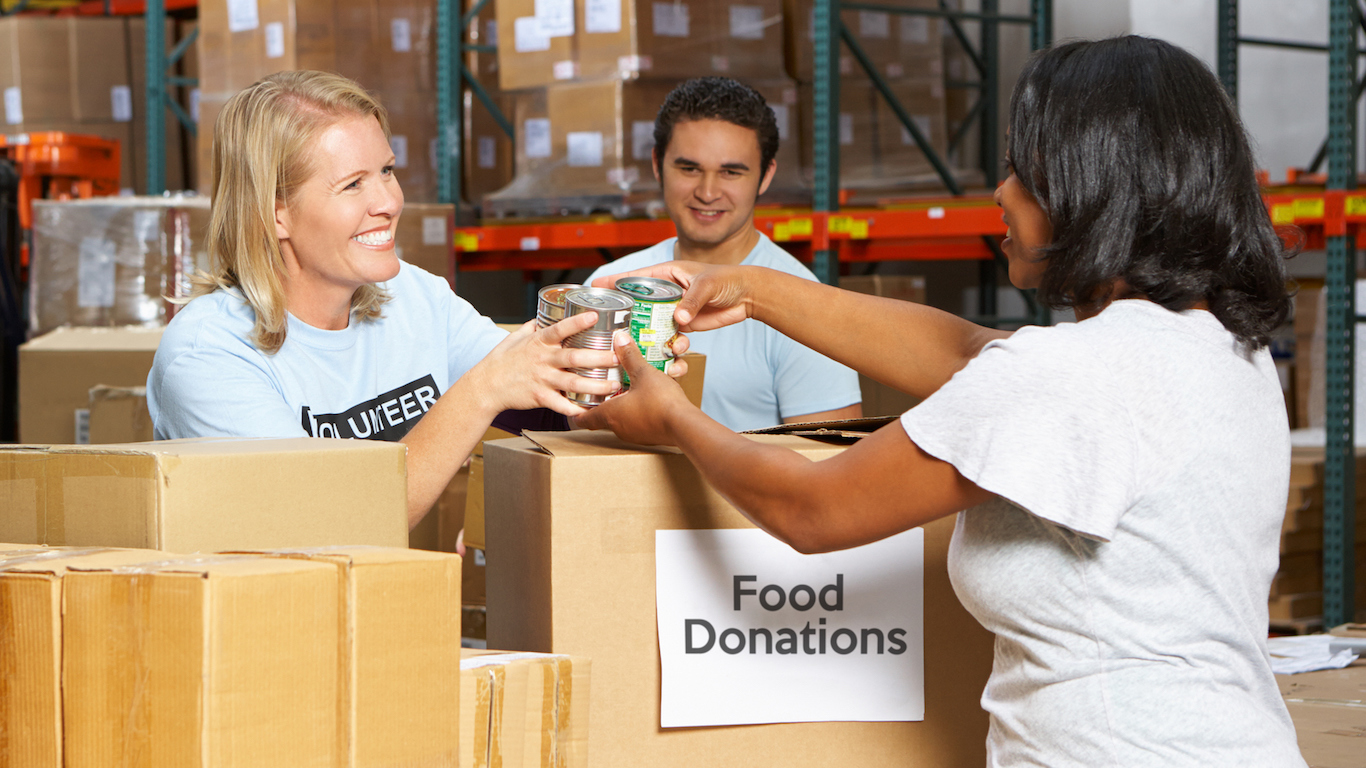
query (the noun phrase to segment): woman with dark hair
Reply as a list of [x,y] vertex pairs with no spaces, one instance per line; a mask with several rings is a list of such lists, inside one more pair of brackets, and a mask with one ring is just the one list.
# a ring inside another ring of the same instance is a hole
[[981,702],[990,715],[990,765],[1303,766],[1266,654],[1267,606],[1288,482],[1289,446],[1286,411],[1266,341],[1289,314],[1282,248],[1260,199],[1249,144],[1232,104],[1210,72],[1190,54],[1158,40],[1128,37],[1059,45],[1032,58],[1014,90],[1007,141],[1012,173],[995,195],[1009,230],[1003,244],[1015,286],[1036,289],[1048,305],[1075,308],[1078,322],[1006,332],[986,329],[928,307],[845,292],[755,268],[667,263],[649,272],[688,286],[675,318],[685,330],[703,330],[753,318],[877,380],[925,399],[923,403],[837,456],[819,462],[733,434],[690,406],[677,387],[645,365],[629,343],[617,350],[633,380],[631,390],[582,418],[582,426],[611,429],[634,443],[679,445],[714,487],[758,525],[805,553],[862,545],[960,511],[949,555],[950,575],[961,601],[996,637],[994,668]]

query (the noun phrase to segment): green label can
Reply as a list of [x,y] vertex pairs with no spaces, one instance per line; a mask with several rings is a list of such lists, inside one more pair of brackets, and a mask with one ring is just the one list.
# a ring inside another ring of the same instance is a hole
[[629,295],[634,303],[631,315],[631,333],[640,351],[647,361],[660,371],[667,372],[673,360],[671,344],[676,334],[674,312],[684,292],[681,287],[667,280],[645,277],[623,277],[615,282],[616,290]]

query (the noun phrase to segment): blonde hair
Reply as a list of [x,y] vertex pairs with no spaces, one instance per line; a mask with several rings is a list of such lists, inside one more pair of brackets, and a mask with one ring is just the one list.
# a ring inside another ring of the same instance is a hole
[[[288,71],[270,75],[231,97],[220,113],[214,126],[212,208],[206,246],[211,260],[210,272],[195,276],[193,297],[236,287],[256,313],[251,341],[266,354],[276,353],[285,340],[287,327],[283,253],[275,231],[276,203],[287,205],[295,191],[315,172],[309,148],[323,131],[345,118],[370,115],[378,120],[386,138],[391,134],[385,109],[355,82],[335,74],[313,71]],[[378,318],[389,295],[372,283],[358,288],[351,300],[352,317],[361,320]]]

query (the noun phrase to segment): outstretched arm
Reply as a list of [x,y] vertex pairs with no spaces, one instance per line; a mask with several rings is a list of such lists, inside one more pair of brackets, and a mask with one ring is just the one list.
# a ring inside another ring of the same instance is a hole
[[632,443],[678,445],[715,489],[757,525],[804,553],[838,550],[872,542],[989,500],[990,494],[962,477],[954,467],[925,453],[909,439],[899,422],[890,424],[834,457],[816,463],[790,450],[760,443],[728,430],[691,405],[674,382],[647,365],[629,341],[616,349],[633,382],[630,391],[601,405],[579,419],[580,425],[591,429],[608,428]]
[[770,269],[744,266],[712,266],[688,262],[672,261],[632,273],[670,279],[687,289],[674,317],[682,331],[710,330],[751,318],[764,322],[792,339],[889,386],[923,399],[943,385],[991,340],[1009,336],[1008,332],[985,328],[951,314],[919,304],[849,292]]

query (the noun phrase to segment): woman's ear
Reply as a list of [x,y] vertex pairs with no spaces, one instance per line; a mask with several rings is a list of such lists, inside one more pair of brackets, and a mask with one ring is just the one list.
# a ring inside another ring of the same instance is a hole
[[277,200],[275,204],[275,215],[276,237],[281,241],[290,239],[290,220],[288,208],[286,204]]

